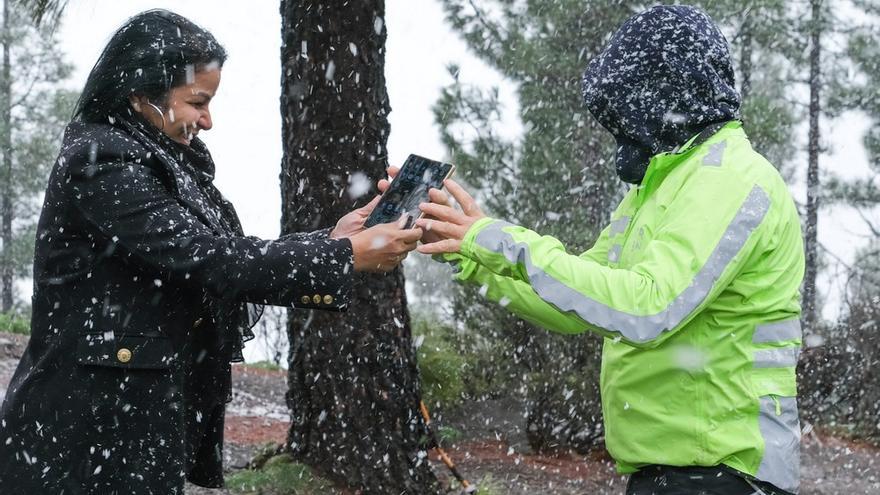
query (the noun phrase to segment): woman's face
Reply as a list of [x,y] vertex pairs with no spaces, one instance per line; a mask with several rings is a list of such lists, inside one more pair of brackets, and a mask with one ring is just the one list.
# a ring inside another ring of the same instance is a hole
[[163,113],[161,117],[154,108],[146,103],[150,102],[144,97],[132,97],[132,106],[138,111],[150,122],[171,139],[185,145],[189,145],[192,139],[202,130],[208,130],[212,128],[212,122],[209,105],[219,86],[221,72],[220,68],[208,68],[203,70],[195,71],[192,82],[185,85],[176,87],[169,91],[164,107],[160,106]]

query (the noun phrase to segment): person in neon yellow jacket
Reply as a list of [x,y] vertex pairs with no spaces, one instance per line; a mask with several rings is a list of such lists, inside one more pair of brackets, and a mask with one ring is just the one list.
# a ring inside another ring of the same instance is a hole
[[451,179],[445,185],[461,206],[461,211],[448,207],[446,194],[434,189],[418,223],[426,232],[420,252],[440,256],[457,265],[456,280],[483,286],[487,297],[536,325],[560,333],[594,332],[604,337],[601,384],[607,448],[622,473],[633,473],[627,493],[797,493],[799,482],[799,430],[795,368],[801,343],[799,292],[804,266],[800,221],[790,193],[776,169],[752,148],[739,119],[739,96],[734,89],[727,42],[706,14],[692,7],[668,6],[653,8],[626,21],[584,74],[584,94],[589,110],[618,140],[617,165],[619,177],[633,184],[593,247],[580,255],[567,252],[560,240],[484,215],[469,194]]

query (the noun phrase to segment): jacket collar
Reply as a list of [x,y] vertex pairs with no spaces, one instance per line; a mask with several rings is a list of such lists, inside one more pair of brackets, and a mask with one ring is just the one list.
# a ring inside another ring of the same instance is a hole
[[635,187],[640,189],[639,196],[641,200],[639,204],[661,183],[668,173],[681,163],[692,156],[700,149],[706,146],[733,136],[740,136],[745,137],[741,121],[734,120],[728,122],[715,132],[707,136],[702,135],[702,133],[694,135],[680,147],[671,151],[657,154],[651,158],[643,180],[640,185]]

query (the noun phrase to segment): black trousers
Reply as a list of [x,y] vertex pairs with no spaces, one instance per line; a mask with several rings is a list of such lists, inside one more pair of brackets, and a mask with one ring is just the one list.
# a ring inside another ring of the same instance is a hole
[[755,481],[748,481],[727,468],[719,467],[678,467],[653,465],[645,467],[630,477],[627,487],[626,495],[754,495],[763,493],[767,495],[786,495],[787,492],[782,491],[766,483]]

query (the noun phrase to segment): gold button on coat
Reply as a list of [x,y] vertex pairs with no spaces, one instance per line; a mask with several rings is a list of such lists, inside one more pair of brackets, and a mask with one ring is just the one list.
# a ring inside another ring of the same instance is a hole
[[302,304],[309,304],[311,300],[309,297],[304,295],[301,299]]
[[130,361],[132,356],[132,352],[126,348],[120,348],[117,353],[117,358],[121,363],[126,363]]
[[333,303],[334,298],[330,295],[325,295],[323,298],[323,302],[328,305]]
[[316,294],[316,295],[313,296],[313,300],[314,304],[320,304],[321,300],[321,296]]

